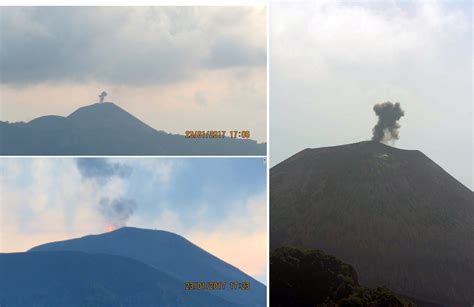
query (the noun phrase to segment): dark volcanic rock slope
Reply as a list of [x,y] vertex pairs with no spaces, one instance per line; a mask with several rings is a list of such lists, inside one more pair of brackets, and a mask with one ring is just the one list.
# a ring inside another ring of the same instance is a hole
[[30,253],[52,251],[77,251],[92,254],[104,254],[122,256],[136,260],[148,265],[180,281],[184,290],[184,283],[189,281],[202,282],[218,281],[231,282],[250,282],[250,290],[231,290],[228,284],[225,290],[204,291],[237,305],[260,307],[266,305],[266,289],[264,285],[238,269],[214,256],[178,235],[169,232],[128,227],[124,227],[109,233],[87,236],[71,240],[49,243],[32,248]]
[[45,306],[49,307],[78,306],[122,307],[175,306],[199,306],[203,307],[220,306],[238,306],[215,296],[211,292],[197,291],[184,291],[182,282],[147,265],[129,258],[102,254],[90,254],[64,251],[56,252],[19,253],[0,254],[0,305],[14,307]]
[[474,216],[473,193],[419,151],[400,150],[375,142],[362,142],[354,144],[332,147],[304,150],[272,168],[270,176],[270,240],[272,249],[284,245],[289,245],[321,249],[353,265],[361,277],[361,284],[374,287],[386,286],[395,291],[412,297],[440,302],[451,305],[474,303]]
[[[229,137],[222,139],[186,139],[184,135],[170,134],[163,131],[158,131],[149,126],[116,105],[109,103],[98,103],[80,108],[67,117],[55,116],[44,116],[33,120],[27,123],[14,123],[0,122],[0,155],[7,155],[264,155],[266,151],[266,144],[260,144],[252,140],[245,139],[233,139]],[[183,122],[183,133],[187,125]]]

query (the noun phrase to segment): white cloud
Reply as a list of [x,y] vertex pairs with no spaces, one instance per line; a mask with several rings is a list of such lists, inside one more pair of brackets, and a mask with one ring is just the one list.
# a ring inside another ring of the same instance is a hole
[[[74,159],[50,159],[37,158],[33,159],[4,159],[0,161],[2,171],[1,176],[2,192],[0,198],[1,222],[2,226],[0,251],[4,252],[23,251],[36,245],[54,240],[62,240],[91,233],[97,233],[104,232],[106,228],[105,222],[98,213],[97,205],[100,199],[105,197],[114,198],[123,195],[125,188],[125,183],[123,179],[115,177],[100,186],[97,182],[84,180],[77,169]],[[14,177],[3,171],[22,169],[22,173]]]
[[243,52],[231,53],[230,67],[264,65],[265,59],[259,58],[260,54],[265,56],[264,9],[247,7],[101,7],[30,7],[12,8],[2,7],[2,58],[7,59],[0,64],[4,73],[1,78],[4,83],[19,85],[25,85],[49,81],[83,83],[89,81],[110,82],[116,84],[132,84],[137,85],[167,83],[192,77],[197,70],[214,68],[214,61],[220,61],[212,56],[217,42],[224,38],[233,46],[238,46]]
[[[472,65],[472,20],[470,3],[459,4],[437,1],[373,1],[359,2],[320,1],[303,4],[273,4],[270,13],[271,74],[271,160],[273,165],[304,148],[344,144],[370,139],[372,128],[376,121],[372,108],[374,104],[386,101],[400,102],[407,115],[401,120],[400,141],[395,145],[405,148],[421,150],[465,184],[472,186],[470,175],[465,166],[472,163],[471,135],[472,109]],[[458,148],[455,157],[452,152],[441,148]]]
[[184,227],[178,213],[167,208],[165,208],[161,213],[159,217],[154,221],[154,229],[165,230],[171,232],[180,234]]
[[[267,238],[267,217],[266,194],[254,195],[243,201],[235,213],[223,220],[211,230],[195,228],[188,232],[187,238],[194,243],[216,256],[237,267],[255,278],[266,276],[267,252],[268,241]],[[241,246],[252,252],[244,253],[240,252]]]
[[[2,48],[0,64],[2,73],[0,82],[1,120],[14,121],[28,121],[40,116],[52,114],[66,116],[78,108],[97,101],[97,94],[104,90],[108,92],[107,100],[114,102],[154,128],[177,134],[183,134],[187,130],[251,130],[252,138],[262,142],[266,141],[266,11],[264,7],[66,7],[59,8],[43,7],[29,7],[13,8],[0,8],[2,16],[1,42]],[[196,92],[206,92],[206,104],[196,104]]]
[[[147,182],[160,183],[160,189],[166,188],[173,179],[173,174],[190,161],[179,159],[156,159],[146,158],[110,159],[105,164],[131,168],[130,176],[120,176],[120,172],[111,173],[108,168],[101,167],[110,176],[105,180],[96,180],[97,177],[84,177],[79,171],[76,159],[70,158],[53,158],[13,159],[5,158],[0,160],[0,231],[0,252],[24,251],[39,244],[78,237],[94,233],[106,232],[107,222],[100,213],[98,205],[103,198],[113,199],[122,197],[127,198],[135,196],[141,200],[149,200],[150,195],[141,198],[135,193],[147,193],[147,187],[139,184]],[[174,207],[173,201],[165,198],[154,204],[150,201],[148,207],[137,201],[138,207],[126,225],[143,228],[160,229],[177,233],[214,255],[255,277],[262,278],[266,276],[267,250],[266,192],[256,194],[240,197],[232,203],[193,203],[192,222],[183,216],[183,207]],[[151,219],[157,206],[160,213],[156,218]],[[244,253],[240,250],[243,245],[249,252]],[[139,185],[139,189],[130,193],[130,189],[134,189]]]
[[[162,212],[155,220],[150,228],[164,230],[178,233],[195,244],[221,259],[237,267],[246,273],[256,278],[260,278],[266,275],[267,251],[267,217],[266,194],[251,195],[246,199],[241,200],[238,206],[231,206],[238,209],[235,213],[230,214],[211,225],[206,219],[200,218],[205,212],[205,210],[221,210],[215,204],[207,206],[197,206],[198,210],[194,215],[195,217],[193,225],[185,224],[178,213],[168,206]],[[243,246],[251,252],[243,253],[239,250]],[[138,223],[143,226],[137,219],[132,219],[130,224]],[[222,212],[226,212],[226,208],[222,208]]]

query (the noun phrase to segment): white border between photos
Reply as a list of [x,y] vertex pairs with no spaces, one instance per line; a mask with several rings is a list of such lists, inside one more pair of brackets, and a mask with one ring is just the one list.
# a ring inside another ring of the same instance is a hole
[[137,0],[133,1],[129,0],[84,0],[80,1],[74,0],[42,0],[38,1],[30,0],[0,0],[0,6],[268,6],[268,0],[204,0],[200,1],[194,0],[176,0],[172,1],[168,0]]
[[266,44],[267,48],[266,57],[266,104],[267,109],[266,120],[266,155],[267,187],[266,185],[267,191],[267,221],[266,219],[267,227],[267,240],[266,244],[267,258],[266,282],[267,298],[267,306],[270,306],[270,238],[270,171],[270,105],[270,39],[270,5],[269,0],[266,5],[266,36],[267,40]]

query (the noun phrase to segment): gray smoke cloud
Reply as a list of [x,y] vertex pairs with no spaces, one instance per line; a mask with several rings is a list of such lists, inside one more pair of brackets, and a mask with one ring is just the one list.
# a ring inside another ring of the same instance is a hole
[[[114,178],[120,178],[126,181],[132,174],[132,169],[128,166],[122,163],[116,163],[104,158],[78,158],[76,161],[76,165],[82,177],[86,180],[95,182],[99,188],[107,183]],[[113,226],[112,229],[116,229],[125,226],[128,220],[133,214],[138,206],[133,199],[118,197],[112,197],[110,198],[101,198],[96,205],[96,208],[107,224],[107,226]]]
[[[266,67],[266,40],[263,33],[266,26],[265,10],[252,7],[124,7],[105,8],[97,7],[61,7],[31,6],[29,7],[0,7],[1,24],[0,84],[9,84],[17,86],[35,85],[40,83],[71,82],[75,84],[103,83],[123,86],[128,85],[136,86],[169,84],[190,79],[214,68]],[[113,52],[105,52],[103,46],[104,40]],[[237,77],[241,76],[239,70]]]
[[132,169],[128,166],[122,163],[117,163],[111,162],[105,158],[76,158],[76,164],[77,168],[84,179],[95,180],[102,184],[104,184],[114,177],[127,178],[132,174]]
[[104,99],[107,95],[108,94],[104,91],[99,95],[100,101],[100,103],[103,103]]
[[378,117],[378,123],[374,126],[372,140],[379,142],[383,142],[391,140],[399,140],[399,134],[398,129],[400,128],[400,124],[397,121],[404,115],[404,111],[402,110],[399,101],[394,104],[391,102],[385,102],[383,103],[374,105],[373,109]]
[[102,215],[108,224],[112,224],[114,228],[124,227],[129,218],[134,212],[137,206],[136,202],[132,199],[120,198],[112,199],[106,198],[102,198],[99,203],[99,210]]

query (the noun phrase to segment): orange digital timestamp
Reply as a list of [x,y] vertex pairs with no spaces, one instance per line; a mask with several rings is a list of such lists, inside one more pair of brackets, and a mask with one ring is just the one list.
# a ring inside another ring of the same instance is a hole
[[200,282],[194,281],[189,281],[184,283],[185,289],[189,291],[198,290],[225,290],[228,285],[228,289],[233,290],[250,290],[250,281],[245,281],[241,282],[235,281],[228,282],[222,281]]
[[250,130],[228,130],[230,131],[224,130],[186,130],[185,133],[185,138],[190,139],[222,139],[228,137],[232,139],[238,139],[236,138],[246,139],[250,139]]
[[189,281],[184,283],[185,287],[185,290],[191,291],[192,290],[225,290],[226,288],[227,283],[222,281],[204,282],[193,282]]

